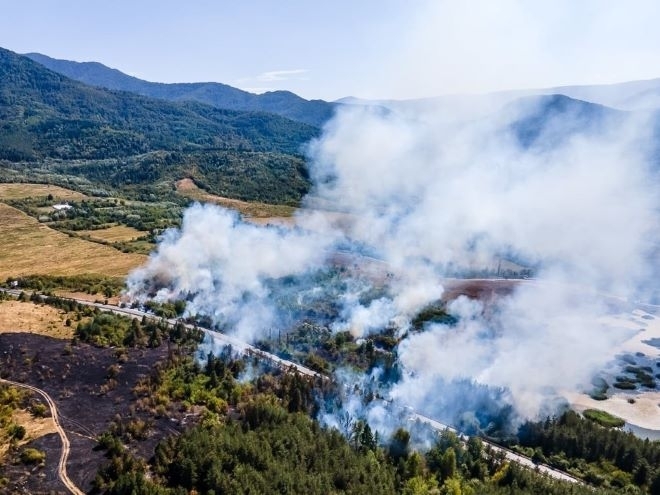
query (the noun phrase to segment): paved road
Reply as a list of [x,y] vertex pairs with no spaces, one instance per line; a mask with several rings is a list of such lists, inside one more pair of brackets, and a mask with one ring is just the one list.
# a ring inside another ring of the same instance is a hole
[[49,406],[51,411],[51,415],[56,429],[62,441],[62,449],[57,471],[58,475],[62,482],[71,493],[75,495],[84,495],[84,492],[78,488],[72,480],[67,475],[66,465],[70,451],[70,444],[65,432],[60,423],[57,407],[55,403],[49,395],[44,391],[33,386],[4,379],[0,378],[0,382],[14,386],[24,388],[39,394],[45,399]]
[[[524,467],[541,472],[553,478],[574,483],[584,484],[583,481],[563,471],[551,467],[547,465],[534,463],[530,458],[522,455],[482,438],[482,444],[488,446],[490,450],[496,453],[503,454],[505,459],[511,462],[514,462]],[[427,424],[437,431],[449,430],[458,435],[465,440],[469,438],[454,428],[415,412],[410,412],[410,419],[422,422]]]
[[[230,346],[246,354],[257,355],[277,365],[283,369],[294,369],[302,374],[313,377],[321,377],[325,379],[332,379],[328,376],[321,374],[297,363],[286,360],[225,334],[197,327],[204,332],[209,338]],[[536,464],[528,457],[519,454],[482,438],[482,443],[488,446],[493,452],[503,453],[506,459],[531,469],[537,469],[541,472],[556,479],[577,483],[584,483],[567,473],[542,464]],[[119,308],[115,306],[79,301],[84,304],[92,305],[102,310],[109,311],[119,314],[142,318],[144,316],[153,317],[153,315],[132,308]],[[454,428],[422,415],[411,411],[410,415],[411,419],[425,422],[438,431],[447,429],[456,433],[461,434]],[[178,321],[174,319],[168,319],[168,323],[173,325]],[[186,324],[186,328],[193,329],[193,325]]]

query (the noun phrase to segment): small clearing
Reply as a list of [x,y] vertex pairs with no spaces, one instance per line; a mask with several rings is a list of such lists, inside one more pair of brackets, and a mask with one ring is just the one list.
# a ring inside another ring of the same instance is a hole
[[102,229],[79,231],[78,233],[82,238],[87,236],[91,239],[106,242],[115,242],[132,241],[148,234],[148,232],[141,231],[129,226],[121,225],[117,225]]
[[256,202],[248,202],[214,195],[207,192],[197,186],[191,178],[179,180],[176,184],[177,193],[185,197],[198,201],[216,204],[237,211],[248,219],[265,219],[274,218],[279,219],[292,217],[297,208],[284,205],[278,205]]
[[47,305],[40,305],[29,302],[22,302],[10,300],[0,302],[0,333],[32,333],[60,339],[72,339],[74,332],[73,326],[67,327],[65,323],[67,317],[66,313]]
[[52,185],[44,184],[14,183],[0,183],[0,199],[5,200],[11,200],[32,197],[47,197],[50,193],[55,198],[59,200],[79,200],[87,198],[87,196],[79,192]]
[[13,277],[35,274],[64,275],[97,274],[112,276],[125,276],[128,272],[146,261],[145,255],[122,253],[111,247],[69,236],[54,230],[14,208],[0,203],[0,237],[2,244],[0,251],[0,280]]

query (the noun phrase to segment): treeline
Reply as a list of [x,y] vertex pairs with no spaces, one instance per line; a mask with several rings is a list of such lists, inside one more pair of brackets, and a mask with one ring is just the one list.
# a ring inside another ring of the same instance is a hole
[[73,163],[60,163],[52,169],[57,173],[82,177],[92,182],[105,185],[128,194],[136,188],[153,186],[165,181],[171,184],[180,179],[192,178],[198,186],[216,195],[249,201],[258,201],[268,203],[297,205],[302,197],[308,192],[310,184],[305,162],[301,157],[282,153],[232,150],[206,150],[202,151],[161,151],[138,155],[109,163],[105,161]]
[[[183,207],[191,201],[176,194],[174,183],[180,179],[189,178],[206,191],[223,197],[274,204],[297,206],[311,186],[305,162],[302,157],[274,152],[257,152],[230,150],[206,150],[193,152],[159,151],[119,159],[85,160],[60,160],[43,163],[7,163],[0,170],[0,181],[8,182],[27,181],[55,184],[84,191],[89,194],[105,197],[111,194],[135,201],[147,202],[160,207]],[[12,205],[24,211],[32,206],[32,216],[45,215],[42,207],[52,205],[54,201],[44,198],[36,200],[13,200]],[[125,201],[114,213],[125,212],[146,217],[150,215],[146,205]],[[98,200],[90,199],[85,201],[102,207],[112,207],[115,199],[109,199],[103,204]],[[66,212],[52,212],[49,216],[51,221],[58,220]],[[109,218],[106,222],[126,222],[121,218]],[[153,227],[134,225],[142,231]]]
[[178,344],[192,343],[200,343],[204,334],[200,330],[186,328],[184,324],[180,322],[174,325],[170,325],[165,321],[144,317],[140,320],[107,312],[97,311],[90,321],[78,323],[75,333],[76,339],[101,347],[115,346],[138,347],[159,347],[163,342],[167,341]]
[[639,488],[643,493],[660,494],[660,442],[642,440],[630,433],[613,428],[606,428],[593,421],[582,418],[574,411],[568,411],[559,417],[538,423],[526,423],[520,429],[518,436],[520,445],[540,450],[538,459],[560,469],[571,472],[596,486],[608,485],[621,489]]
[[384,457],[371,451],[367,453],[353,449],[337,431],[324,429],[304,415],[289,413],[273,401],[261,397],[246,406],[243,411],[244,418],[241,422],[230,421],[225,425],[208,428],[195,428],[176,438],[172,438],[160,444],[156,451],[155,472],[161,476],[166,486],[176,489],[195,490],[201,493],[278,493],[325,494],[332,493],[375,494],[393,493],[395,486],[394,474]]
[[124,286],[123,278],[89,274],[91,275],[64,276],[42,275],[35,275],[20,277],[11,277],[6,279],[5,283],[5,287],[49,293],[55,290],[61,290],[75,292],[80,292],[90,294],[101,294],[107,297],[119,295]]
[[17,200],[7,201],[10,205],[43,222],[48,222],[50,227],[63,231],[97,230],[118,224],[125,225],[149,233],[161,231],[166,228],[176,226],[180,223],[181,216],[187,200],[179,197],[178,202],[138,203],[115,198],[93,199],[67,202],[71,208],[47,213],[43,211],[44,207],[50,207],[56,203],[55,199],[43,198],[26,198]]

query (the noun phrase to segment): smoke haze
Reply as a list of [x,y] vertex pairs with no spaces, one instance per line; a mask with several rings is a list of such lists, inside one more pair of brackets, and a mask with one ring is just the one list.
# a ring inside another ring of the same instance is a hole
[[[609,311],[606,295],[635,299],[653,278],[651,255],[656,245],[658,198],[654,172],[647,157],[650,125],[646,118],[607,111],[557,96],[522,101],[482,118],[447,117],[440,108],[403,115],[381,109],[358,107],[340,112],[325,128],[322,136],[308,147],[313,189],[298,216],[296,228],[259,227],[244,222],[234,214],[217,207],[194,205],[186,213],[181,229],[167,232],[147,264],[129,277],[129,295],[135,298],[187,299],[189,313],[209,316],[222,330],[252,341],[265,337],[274,326],[284,327],[292,321],[280,303],[284,292],[302,298],[331,299],[339,308],[327,326],[334,331],[349,331],[358,339],[394,326],[401,340],[396,353],[402,377],[386,389],[387,398],[444,421],[465,421],[465,415],[491,401],[512,409],[517,418],[534,418],[548,412],[562,392],[580,390],[617,353],[617,345],[630,335],[602,325],[598,318]],[[411,330],[411,320],[423,309],[443,296],[444,277],[480,273],[494,274],[503,259],[534,270],[534,280],[522,281],[512,294],[492,303],[460,297],[447,305],[457,324],[427,324],[421,332]],[[319,283],[337,252],[347,253],[370,274],[330,286]],[[357,401],[346,409],[382,425],[382,405],[373,404],[363,411]]]

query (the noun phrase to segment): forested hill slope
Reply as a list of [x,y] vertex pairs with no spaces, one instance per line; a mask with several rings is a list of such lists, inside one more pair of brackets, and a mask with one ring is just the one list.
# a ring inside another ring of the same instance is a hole
[[309,182],[303,155],[304,144],[320,133],[318,128],[265,112],[243,112],[221,109],[195,102],[170,102],[126,92],[92,87],[53,72],[25,57],[0,48],[0,181],[30,181],[53,183],[70,187],[69,178],[75,176],[102,190],[132,190],[140,196],[171,189],[178,179],[191,178],[209,192],[238,199],[295,205],[308,190]]
[[184,83],[176,83],[168,84],[145,81],[128,75],[97,62],[79,62],[55,59],[39,53],[29,53],[24,55],[53,71],[73,79],[93,86],[116,90],[128,91],[145,96],[172,101],[195,101],[223,109],[243,111],[263,111],[273,113],[300,122],[319,127],[331,118],[338,104],[319,100],[308,100],[288,91],[274,91],[259,95],[247,92],[228,85],[214,82]]
[[299,154],[302,145],[318,133],[316,128],[272,114],[223,110],[193,102],[173,103],[128,93],[90,87],[51,71],[27,58],[0,48],[0,158],[11,160],[30,160],[48,157],[70,159],[119,157],[159,150],[178,150],[225,149]]

